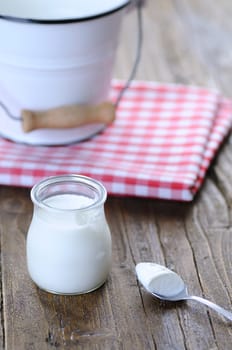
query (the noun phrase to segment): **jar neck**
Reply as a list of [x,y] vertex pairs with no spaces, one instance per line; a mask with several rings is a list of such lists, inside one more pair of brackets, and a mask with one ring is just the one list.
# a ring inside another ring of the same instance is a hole
[[58,212],[72,211],[77,212],[89,210],[99,207],[102,207],[106,199],[107,194],[103,185],[99,182],[88,177],[77,175],[62,175],[60,176],[50,177],[41,181],[32,188],[31,193],[31,197],[33,202],[36,206],[52,212]]

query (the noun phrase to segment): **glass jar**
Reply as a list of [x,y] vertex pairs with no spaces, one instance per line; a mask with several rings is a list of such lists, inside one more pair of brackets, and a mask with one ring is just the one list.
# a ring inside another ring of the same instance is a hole
[[27,236],[27,262],[29,274],[34,282],[42,289],[52,293],[61,294],[80,294],[89,292],[94,290],[101,286],[105,281],[109,273],[111,265],[111,234],[105,216],[104,209],[104,205],[107,195],[105,188],[101,183],[93,179],[79,175],[62,175],[44,179],[33,187],[31,191],[31,198],[34,204],[34,210],[32,219]]

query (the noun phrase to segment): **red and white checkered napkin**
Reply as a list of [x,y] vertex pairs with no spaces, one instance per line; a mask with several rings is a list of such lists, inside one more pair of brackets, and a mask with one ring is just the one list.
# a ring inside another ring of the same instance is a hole
[[[118,109],[116,121],[103,132],[88,140],[74,145],[59,147],[29,146],[0,139],[0,183],[8,185],[31,186],[42,178],[53,175],[68,173],[77,173],[86,175],[102,181],[110,194],[130,196],[160,198],[164,199],[190,201],[200,187],[211,161],[232,124],[232,102],[221,97],[218,93],[201,88],[141,82],[133,82],[129,89],[124,96]],[[113,80],[112,87],[112,99],[115,99],[123,86],[123,82]]]

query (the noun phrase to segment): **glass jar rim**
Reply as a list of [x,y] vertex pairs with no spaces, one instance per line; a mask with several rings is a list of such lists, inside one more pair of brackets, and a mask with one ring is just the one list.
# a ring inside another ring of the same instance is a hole
[[[78,174],[62,174],[64,175],[50,176],[45,178],[41,180],[33,186],[30,193],[32,202],[39,207],[52,211],[58,212],[62,212],[66,211],[71,212],[88,210],[103,205],[106,200],[107,196],[107,192],[104,186],[101,182],[90,177]],[[43,201],[43,200],[39,199],[38,194],[44,189],[52,185],[58,184],[67,183],[67,182],[85,185],[89,188],[94,190],[98,194],[98,198],[90,204],[79,208],[73,208],[69,209],[53,207]]]

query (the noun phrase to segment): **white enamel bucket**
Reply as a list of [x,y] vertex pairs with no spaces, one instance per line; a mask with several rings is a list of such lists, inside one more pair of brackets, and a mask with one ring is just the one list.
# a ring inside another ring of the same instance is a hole
[[79,1],[73,0],[16,0],[4,0],[0,5],[0,135],[16,142],[22,142],[37,145],[50,145],[65,144],[85,139],[105,128],[102,124],[89,124],[77,128],[59,129],[44,129],[34,130],[28,133],[23,132],[20,121],[9,117],[6,108],[14,117],[20,116],[21,109],[44,110],[64,105],[81,104],[96,104],[108,99],[113,67],[122,19],[130,2],[129,0],[110,0],[106,1],[92,0]]

